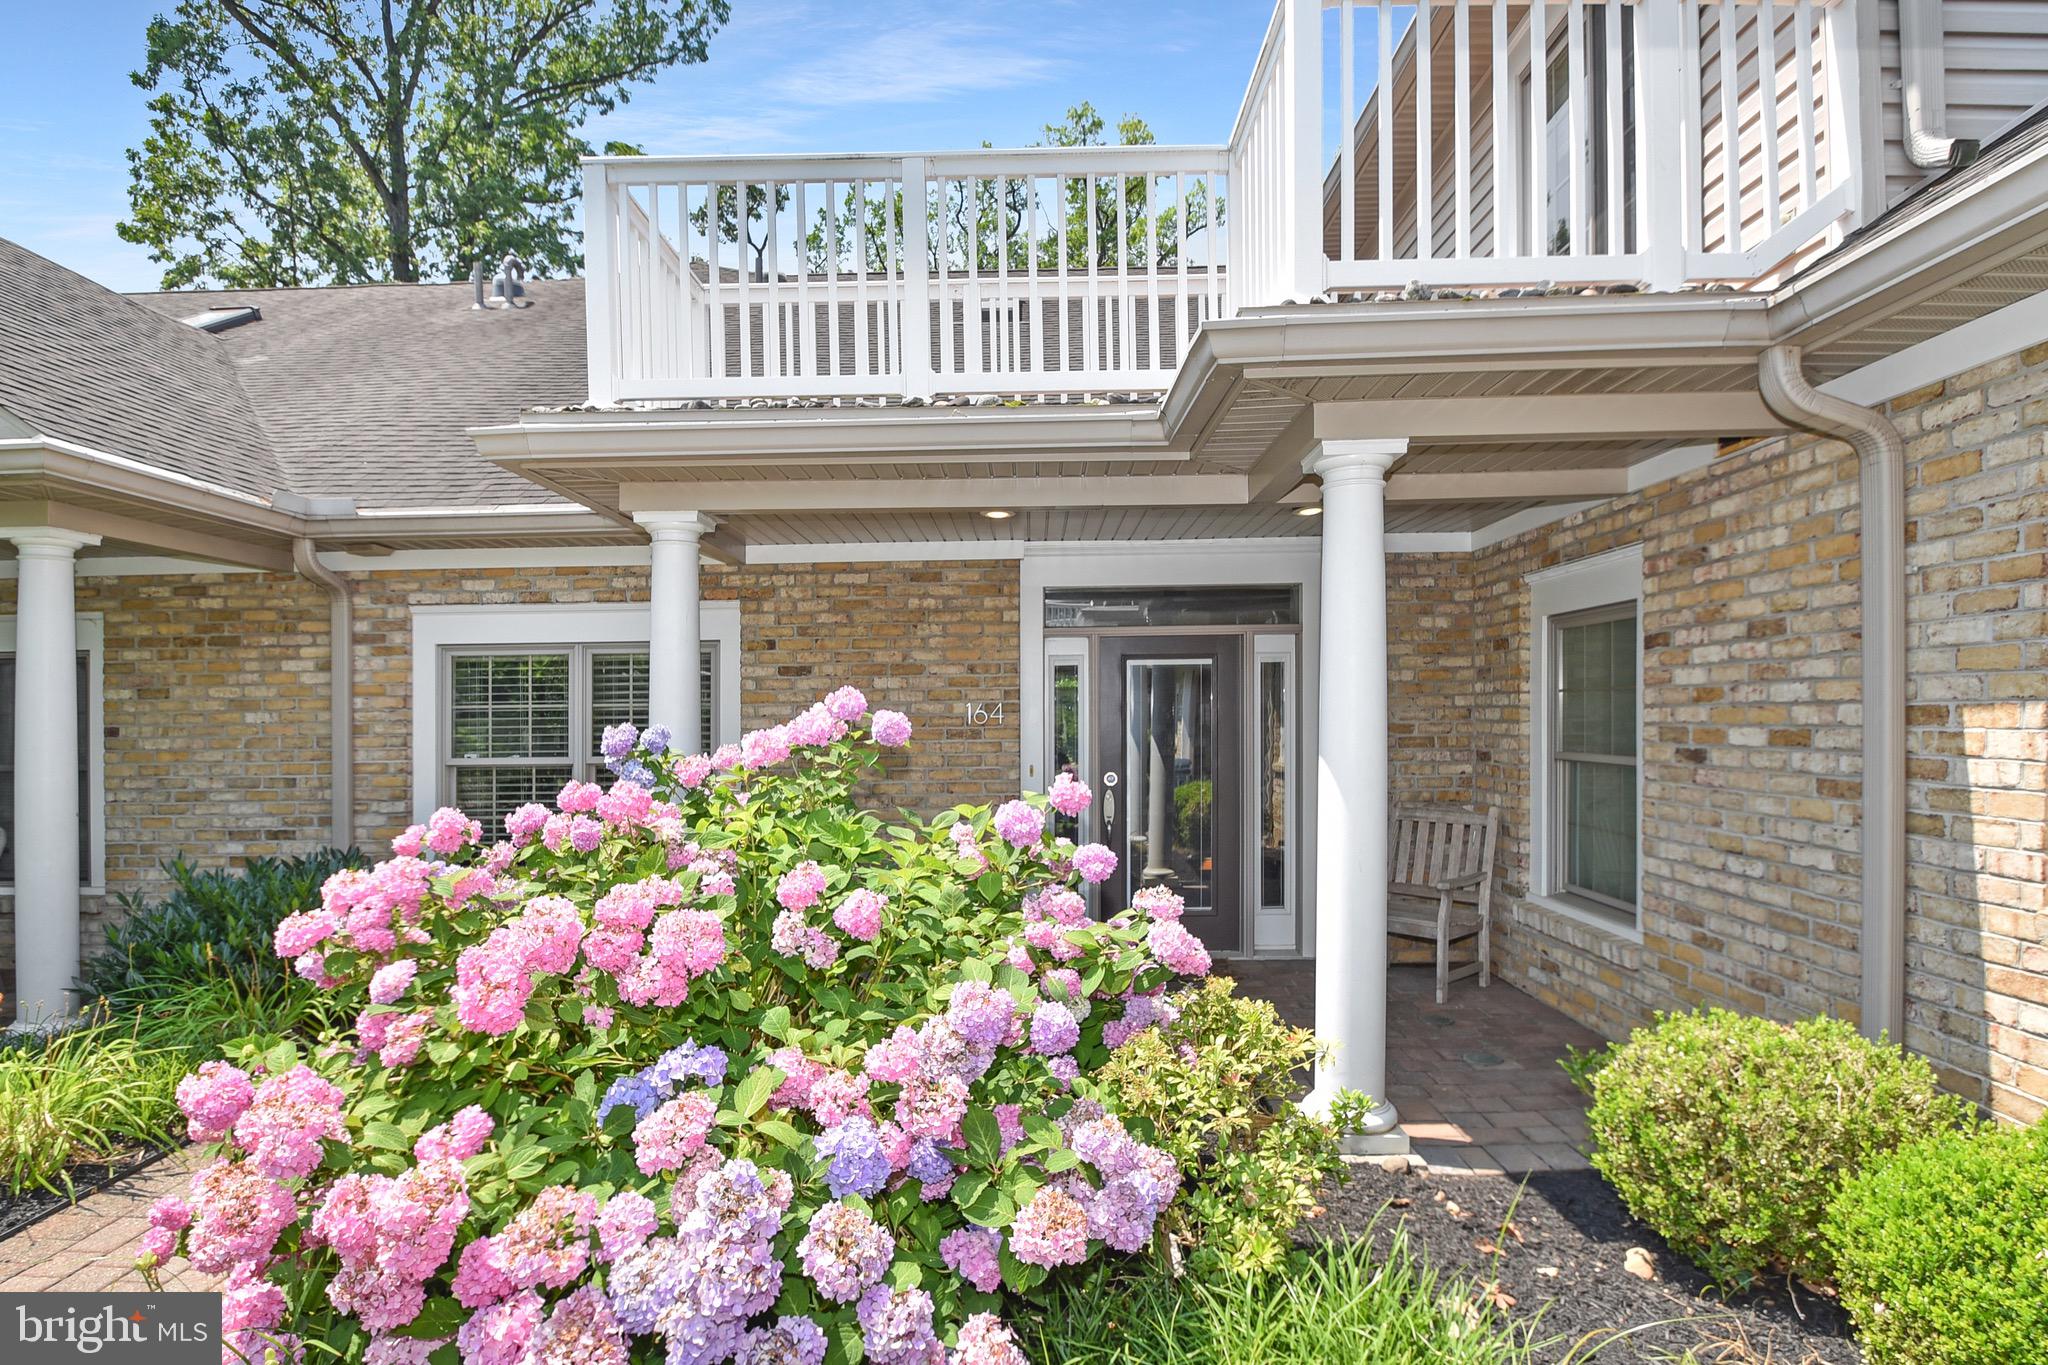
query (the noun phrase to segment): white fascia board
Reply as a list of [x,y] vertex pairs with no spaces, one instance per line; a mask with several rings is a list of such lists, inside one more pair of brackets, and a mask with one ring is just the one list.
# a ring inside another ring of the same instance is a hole
[[1818,386],[1823,393],[1871,406],[2048,340],[2048,290],[1985,315]]

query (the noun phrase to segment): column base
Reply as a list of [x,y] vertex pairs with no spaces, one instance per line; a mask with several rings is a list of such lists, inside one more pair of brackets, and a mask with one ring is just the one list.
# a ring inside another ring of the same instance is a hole
[[[1340,1132],[1339,1147],[1341,1154],[1352,1156],[1406,1155],[1411,1151],[1410,1139],[1398,1128],[1399,1116],[1391,1102],[1380,1101],[1371,1108],[1356,1131]],[[1300,1102],[1303,1109],[1315,1117],[1329,1118],[1334,1100],[1342,1087],[1319,1085]]]

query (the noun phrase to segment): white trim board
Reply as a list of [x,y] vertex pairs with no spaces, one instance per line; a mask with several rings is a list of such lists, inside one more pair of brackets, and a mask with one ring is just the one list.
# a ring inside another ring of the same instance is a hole
[[[567,604],[542,606],[480,606],[414,607],[412,613],[412,818],[423,822],[439,804],[441,651],[446,647],[474,645],[543,647],[585,644],[647,645],[652,621],[646,604]],[[728,601],[703,601],[701,608],[701,639],[717,643],[718,674],[713,727],[720,743],[737,739],[739,731],[741,624],[739,604]]]
[[[87,789],[80,794],[80,800],[97,813],[89,823],[88,882],[81,887],[81,896],[100,897],[106,896],[106,824],[107,808],[105,778],[104,650],[105,638],[103,613],[89,612],[75,615],[76,642],[87,654],[87,724],[89,728]],[[0,617],[0,653],[13,654],[16,646],[16,617],[11,614]],[[15,888],[0,884],[0,897],[12,897]]]

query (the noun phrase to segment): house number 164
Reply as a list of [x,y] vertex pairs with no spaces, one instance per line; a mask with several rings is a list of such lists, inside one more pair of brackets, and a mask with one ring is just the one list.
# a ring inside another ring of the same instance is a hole
[[1000,724],[1005,720],[1005,703],[999,702],[992,707],[976,702],[968,702],[966,706],[968,723],[977,726],[985,726],[991,723]]

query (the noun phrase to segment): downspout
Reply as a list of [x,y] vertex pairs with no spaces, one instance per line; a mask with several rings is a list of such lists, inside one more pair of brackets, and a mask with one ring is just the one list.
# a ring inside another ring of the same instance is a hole
[[1774,413],[1796,428],[1848,441],[1858,456],[1861,473],[1861,664],[1862,668],[1861,959],[1861,1031],[1871,1037],[1886,1035],[1895,1043],[1903,1042],[1905,997],[1906,873],[1906,717],[1904,437],[1884,412],[1817,391],[1803,374],[1801,347],[1781,344],[1767,348],[1759,358],[1761,397]]
[[1914,165],[1924,168],[1939,168],[1948,165],[1957,140],[1946,136],[1944,23],[1939,0],[1899,0],[1898,11],[1905,151]]
[[352,601],[347,582],[318,560],[313,539],[300,537],[293,541],[293,562],[300,575],[322,586],[330,596],[330,680],[332,773],[331,792],[331,845],[341,850],[353,846],[353,616]]

